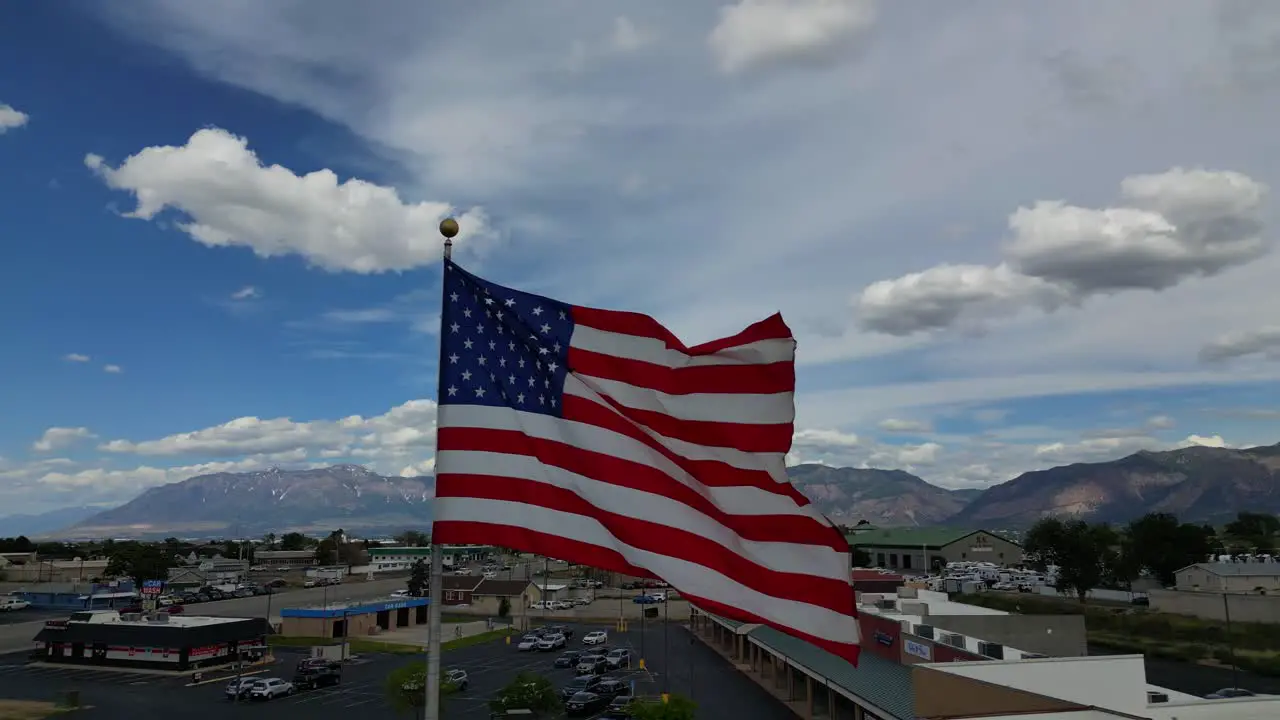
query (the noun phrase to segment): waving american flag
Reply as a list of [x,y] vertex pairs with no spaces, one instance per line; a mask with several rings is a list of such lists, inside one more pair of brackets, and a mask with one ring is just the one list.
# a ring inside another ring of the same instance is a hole
[[578,307],[490,283],[445,260],[434,542],[507,546],[621,573],[664,580],[702,609],[742,621],[767,624],[856,662],[859,641],[848,545],[840,533],[787,480],[784,462],[794,428],[795,340],[779,314],[733,336],[688,348],[654,319],[639,314]]

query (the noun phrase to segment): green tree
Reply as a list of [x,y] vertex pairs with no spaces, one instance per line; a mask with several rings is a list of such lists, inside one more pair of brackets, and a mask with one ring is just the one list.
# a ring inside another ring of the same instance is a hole
[[1050,517],[1040,520],[1028,531],[1023,549],[1034,566],[1044,569],[1051,565],[1057,568],[1057,589],[1061,592],[1072,592],[1083,604],[1089,591],[1100,586],[1107,575],[1107,563],[1120,541],[1115,531],[1105,525],[1091,525],[1079,519],[1065,520]]
[[412,566],[407,584],[407,588],[410,594],[415,597],[422,597],[427,593],[429,586],[429,568],[424,560],[420,559]]
[[327,537],[319,542],[317,549],[317,563],[320,565],[333,565],[337,563],[338,553],[338,545],[332,537]]
[[638,700],[629,704],[628,709],[633,720],[695,720],[697,705],[690,699],[684,696],[676,694],[670,694],[666,702],[659,700]]
[[[417,715],[425,705],[425,694],[427,671],[425,661],[415,661],[400,667],[390,673],[384,684],[384,691],[389,703],[397,713],[413,713]],[[455,686],[445,681],[442,674],[440,690],[442,699],[458,690]],[[441,709],[444,715],[444,707],[442,702]]]
[[425,532],[414,530],[406,530],[394,536],[394,538],[398,544],[410,547],[427,547],[430,543],[430,538]]
[[10,537],[0,538],[0,552],[13,553],[29,553],[36,550],[36,546],[25,536]]
[[107,576],[128,578],[133,580],[137,587],[147,580],[165,580],[168,576],[168,569],[174,565],[173,557],[160,545],[144,544],[133,541],[114,543],[105,573]]
[[309,538],[300,533],[294,532],[290,532],[283,535],[280,540],[280,550],[293,551],[303,550],[313,546]]
[[506,596],[500,598],[498,609],[498,616],[501,618],[506,618],[510,615],[511,609],[511,602]]
[[264,534],[261,543],[264,548],[271,551],[276,546],[277,537],[275,533],[269,532]]
[[548,714],[559,712],[562,707],[561,700],[550,680],[540,675],[526,672],[521,672],[489,702],[491,710],[499,713],[514,709],[528,709],[537,713]]
[[1211,551],[1213,544],[1207,535],[1205,527],[1189,523],[1180,523],[1174,515],[1166,513],[1150,513],[1130,523],[1125,532],[1134,564],[1147,570],[1164,586],[1174,586],[1176,571],[1191,564],[1204,561]]
[[1274,553],[1280,538],[1280,518],[1274,515],[1248,512],[1239,512],[1236,519],[1225,526],[1225,532],[1235,543],[1247,551],[1266,554]]

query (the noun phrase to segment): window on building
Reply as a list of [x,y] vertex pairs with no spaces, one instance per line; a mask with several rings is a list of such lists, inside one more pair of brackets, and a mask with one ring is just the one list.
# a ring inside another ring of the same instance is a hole
[[898,561],[899,556],[895,553],[891,553],[889,556],[889,566],[892,568],[897,568],[899,560]]
[[902,569],[912,569],[912,558],[910,554],[904,554],[902,557]]
[[877,553],[876,557],[876,561],[877,567],[882,567],[882,568],[886,566],[885,553]]

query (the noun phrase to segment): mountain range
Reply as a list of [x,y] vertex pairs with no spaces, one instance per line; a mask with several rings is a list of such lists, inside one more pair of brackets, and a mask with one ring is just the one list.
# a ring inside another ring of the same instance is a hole
[[[1222,521],[1242,510],[1280,514],[1280,444],[1246,449],[1195,447],[1159,452],[1141,452],[1109,462],[1081,463],[1030,472],[986,489],[947,490],[902,470],[843,468],[808,463],[787,469],[793,484],[838,525],[855,525],[862,520],[881,527],[947,525],[1000,529],[1024,527],[1047,515],[1075,515],[1094,521],[1123,522],[1150,512],[1171,512],[1185,520]],[[209,474],[150,489],[124,505],[92,515],[55,534],[62,537],[256,536],[269,532],[326,533],[337,528],[373,533],[390,533],[430,525],[434,477],[384,477],[358,465],[336,465],[328,468]],[[0,524],[0,534],[13,534],[7,524]]]

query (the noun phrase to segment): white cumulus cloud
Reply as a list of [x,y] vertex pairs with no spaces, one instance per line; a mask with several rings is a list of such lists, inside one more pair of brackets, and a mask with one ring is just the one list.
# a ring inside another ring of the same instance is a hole
[[711,31],[708,42],[720,69],[727,73],[735,73],[770,65],[809,62],[824,59],[851,46],[875,23],[875,4],[870,0],[740,0],[734,4],[722,7],[718,24]]
[[88,439],[96,437],[87,427],[52,427],[47,429],[37,441],[32,445],[32,449],[37,452],[48,452],[68,447],[83,439]]
[[8,130],[21,127],[28,123],[29,117],[27,114],[17,110],[8,104],[0,103],[0,135],[5,134]]
[[[262,257],[299,255],[319,268],[364,273],[405,270],[438,262],[442,251],[437,224],[454,209],[445,202],[404,202],[395,189],[356,179],[341,181],[331,169],[318,170],[301,176],[279,165],[264,165],[244,139],[219,128],[197,130],[183,146],[155,146],[142,149],[113,169],[100,156],[89,154],[84,161],[111,188],[133,193],[138,206],[125,217],[151,220],[168,208],[184,216],[176,225],[197,242],[212,247],[244,246]],[[461,251],[487,230],[483,211],[474,208],[458,217],[462,231],[456,241]]]

